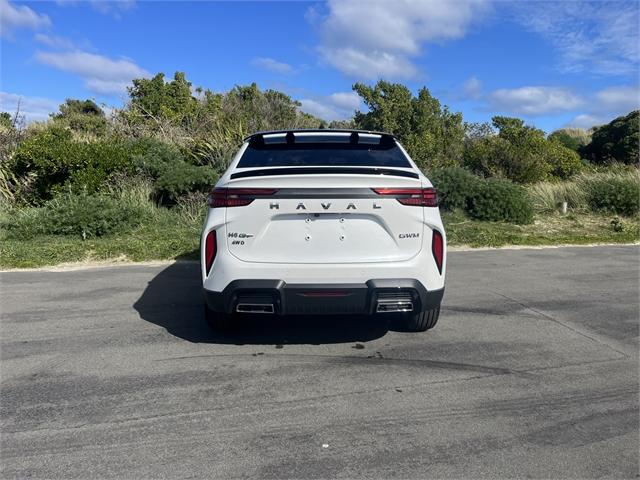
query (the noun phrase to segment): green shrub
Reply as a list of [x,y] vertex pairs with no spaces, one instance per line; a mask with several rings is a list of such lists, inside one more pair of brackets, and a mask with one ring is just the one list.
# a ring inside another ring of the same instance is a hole
[[108,126],[107,119],[103,110],[92,100],[67,99],[59,107],[59,112],[51,116],[53,121],[72,130],[81,134],[92,136],[105,136]]
[[209,189],[216,181],[215,171],[211,167],[205,166],[197,166],[184,163],[178,164],[166,169],[156,180],[156,189],[159,199],[164,203],[175,203],[180,196],[193,192],[203,192]]
[[158,142],[151,142],[144,153],[135,157],[134,162],[139,172],[155,179],[155,197],[163,203],[174,204],[180,196],[193,192],[204,192],[214,185],[217,179],[216,171],[211,166],[199,166],[188,163],[180,151],[175,147]]
[[14,174],[20,177],[31,177],[30,190],[19,192],[27,201],[36,202],[51,198],[53,187],[63,185],[69,177],[70,173],[82,167],[83,163],[80,146],[72,138],[72,132],[61,127],[52,126],[39,131],[31,137],[24,140],[15,152],[12,168]]
[[586,198],[589,205],[593,210],[597,210],[607,211],[630,216],[637,215],[640,211],[640,174],[637,172],[619,173],[610,173],[586,175],[579,179],[578,182],[585,193]]
[[566,179],[581,172],[584,168],[583,164],[578,153],[566,147],[557,140],[547,141],[547,147],[545,151],[546,158],[548,163],[551,167],[551,175],[558,178]]
[[505,138],[494,136],[479,140],[468,147],[464,155],[464,165],[473,172],[486,177],[506,178],[518,183],[532,183],[544,180],[551,174],[552,168],[542,151],[545,147],[546,140],[541,137],[528,137],[526,145],[516,144]]
[[469,200],[475,193],[483,181],[483,179],[460,167],[453,167],[433,171],[429,177],[438,193],[440,207],[444,210],[467,209],[469,204]]
[[604,164],[616,161],[631,165],[637,165],[640,153],[639,151],[640,137],[640,110],[635,110],[625,116],[621,116],[616,118],[607,124],[596,128],[593,133],[591,142],[580,150],[586,158],[595,163]]
[[102,190],[114,172],[132,172],[131,158],[131,142],[125,142],[114,139],[106,139],[88,143],[75,140],[71,131],[54,124],[39,131],[23,142],[15,152],[12,168],[13,173],[18,177],[31,178],[29,190],[18,192],[28,202],[34,204],[50,199],[60,192],[70,189],[76,192],[84,191],[91,193]]
[[514,184],[510,181],[497,179],[490,179],[482,183],[471,198],[468,212],[472,217],[480,220],[495,221],[502,221],[519,224],[531,223],[533,216],[533,211],[532,206],[524,188]]
[[166,169],[174,165],[185,162],[185,158],[177,147],[152,139],[145,139],[140,141],[139,150],[133,157],[133,163],[136,169],[143,174],[155,179]]
[[139,208],[125,203],[106,195],[90,195],[84,194],[67,194],[61,195],[47,202],[41,207],[35,207],[14,211],[3,226],[6,230],[8,238],[28,239],[38,235],[64,235],[79,236],[83,238],[99,237],[110,234],[129,230],[140,224],[144,218],[143,211]]
[[469,139],[464,155],[464,166],[474,172],[486,177],[506,178],[517,183],[534,183],[553,178],[565,178],[580,172],[583,166],[579,156],[576,152],[566,147],[555,137],[546,138],[541,130],[525,125],[521,119],[496,116],[492,119],[494,127],[500,132],[496,135],[487,135],[482,137]]
[[565,147],[579,153],[581,149],[591,142],[591,133],[581,128],[562,128],[555,131],[548,135],[548,140],[559,142]]

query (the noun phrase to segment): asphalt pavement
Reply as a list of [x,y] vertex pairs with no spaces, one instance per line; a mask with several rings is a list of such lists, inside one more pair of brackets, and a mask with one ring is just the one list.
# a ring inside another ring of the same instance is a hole
[[214,333],[203,322],[198,266],[192,263],[152,266],[137,265],[62,271],[19,271],[2,273],[0,299],[0,450],[1,478],[336,478],[639,478],[639,436],[638,333],[639,323],[639,246],[632,246],[451,252],[443,311],[436,329],[423,333],[402,333],[387,318],[294,318],[283,320],[263,315],[246,321],[233,333]]

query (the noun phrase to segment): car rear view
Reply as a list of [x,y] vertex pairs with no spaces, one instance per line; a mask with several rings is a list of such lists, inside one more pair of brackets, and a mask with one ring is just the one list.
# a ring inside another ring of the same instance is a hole
[[202,236],[202,272],[207,320],[215,327],[222,327],[234,322],[242,314],[288,315],[293,314],[394,314],[403,320],[407,329],[417,331],[429,329],[437,322],[443,292],[446,261],[445,235],[437,205],[436,192],[395,139],[387,134],[357,131],[316,130],[259,133],[248,138],[209,196],[209,209]]

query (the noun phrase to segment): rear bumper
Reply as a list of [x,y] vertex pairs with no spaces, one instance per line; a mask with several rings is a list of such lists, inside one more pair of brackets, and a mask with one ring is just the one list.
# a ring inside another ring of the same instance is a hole
[[236,312],[239,304],[261,304],[273,302],[273,313],[281,315],[296,314],[375,314],[380,295],[402,294],[410,296],[414,313],[432,309],[440,305],[445,288],[429,291],[416,279],[373,279],[361,284],[288,284],[282,280],[233,280],[221,293],[203,289],[206,304],[213,311],[228,313]]

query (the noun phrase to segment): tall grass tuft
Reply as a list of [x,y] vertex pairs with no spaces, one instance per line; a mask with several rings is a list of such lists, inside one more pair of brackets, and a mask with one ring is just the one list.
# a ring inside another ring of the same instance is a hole
[[176,209],[180,218],[184,223],[197,229],[201,228],[203,222],[207,211],[207,195],[201,192],[193,192],[189,194],[181,197],[177,201]]
[[611,171],[595,174],[580,175],[575,181],[584,193],[589,207],[595,211],[606,211],[629,216],[636,215],[640,212],[640,172],[636,169]]
[[606,211],[626,215],[636,215],[640,209],[640,173],[636,168],[631,169],[612,169],[605,171],[580,174],[567,181],[561,182],[543,182],[533,185],[528,188],[529,195],[535,210],[541,213],[550,213],[558,210],[562,202],[567,202],[569,208],[577,212],[596,211]]
[[583,211],[587,209],[587,205],[585,193],[579,185],[573,181],[566,181],[562,182],[540,182],[529,187],[529,194],[534,210],[543,213],[548,213],[557,211],[563,202],[567,202],[569,208],[578,211]]
[[157,217],[158,208],[152,199],[154,188],[151,179],[142,176],[134,177],[129,177],[125,175],[119,175],[113,177],[108,189],[109,195],[115,199],[122,205],[128,208],[132,208],[142,212],[152,219]]

